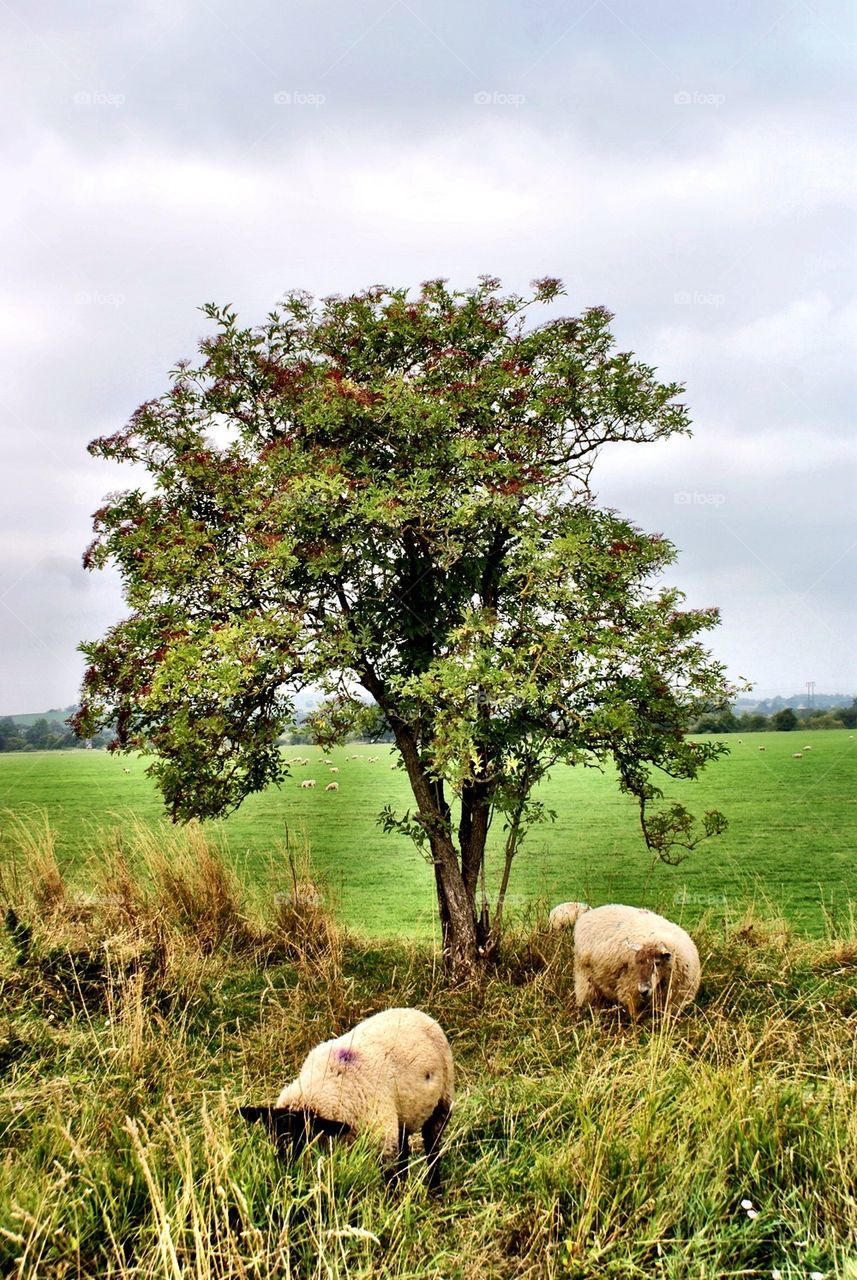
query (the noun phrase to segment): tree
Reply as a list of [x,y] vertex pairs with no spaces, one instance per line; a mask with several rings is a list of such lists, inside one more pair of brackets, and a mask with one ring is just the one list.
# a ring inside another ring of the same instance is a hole
[[24,736],[28,744],[35,749],[48,749],[53,743],[55,736],[52,731],[51,726],[46,718],[40,717],[24,730]]
[[740,723],[728,706],[705,714],[695,724],[693,731],[697,733],[705,733],[726,734],[736,732]]
[[13,751],[25,749],[27,744],[22,734],[21,729],[11,717],[3,717],[0,721],[0,751]]
[[768,719],[762,714],[745,712],[738,718],[737,725],[738,731],[749,732],[755,732],[764,731],[769,728]]
[[[549,817],[534,788],[555,764],[599,766],[615,759],[621,787],[638,802],[645,841],[656,856],[671,859],[723,826],[721,814],[705,814],[700,825],[679,805],[652,812],[661,795],[651,769],[689,779],[724,747],[685,740],[684,725],[734,693],[698,637],[717,622],[716,610],[683,610],[680,592],[650,585],[676,555],[670,543],[595,505],[588,478],[600,446],[614,442],[646,443],[689,431],[679,384],[657,382],[654,369],[615,348],[606,309],[532,325],[529,312],[564,292],[556,279],[536,281],[532,298],[501,295],[498,280],[485,276],[470,292],[452,292],[440,279],[424,284],[418,296],[385,287],[321,302],[294,292],[256,328],[243,328],[230,307],[204,307],[217,331],[200,343],[200,363],[180,362],[165,394],[140,406],[124,430],[91,443],[91,454],[145,467],[148,485],[112,495],[94,516],[95,539],[83,558],[86,566],[118,565],[131,613],[101,640],[80,646],[89,659],[75,731],[85,736],[115,719],[115,748],[153,753],[150,769],[175,820],[224,814],[287,772],[276,738],[292,720],[292,698],[307,686],[320,686],[329,701],[312,716],[322,742],[340,739],[368,693],[393,736],[414,800],[404,814],[385,809],[382,823],[415,839],[434,868],[445,957],[454,976],[467,978],[497,945],[511,866],[529,827]],[[491,822],[504,825],[500,894],[492,913],[487,899],[485,849]]]
[[771,717],[771,722],[774,729],[778,731],[792,731],[798,726],[798,718],[794,710],[790,707],[786,707],[779,711]]
[[850,707],[842,708],[837,711],[838,718],[840,719],[844,727],[852,729],[857,727],[857,697],[855,697]]

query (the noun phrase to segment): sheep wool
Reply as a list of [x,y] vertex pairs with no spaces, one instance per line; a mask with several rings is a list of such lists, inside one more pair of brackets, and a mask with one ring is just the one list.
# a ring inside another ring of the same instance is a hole
[[589,911],[579,917],[574,932],[575,949],[574,970],[576,1002],[579,1008],[615,1003],[624,1007],[635,1021],[643,1011],[659,1008],[665,1012],[676,1013],[694,998],[699,987],[701,972],[697,948],[685,930],[662,916],[642,908],[610,904]]
[[245,1120],[264,1119],[282,1151],[284,1139],[292,1139],[293,1149],[299,1149],[305,1137],[319,1132],[334,1136],[367,1132],[377,1141],[382,1153],[388,1183],[402,1176],[407,1165],[410,1135],[418,1131],[422,1134],[427,1162],[427,1182],[431,1189],[439,1188],[439,1146],[454,1098],[454,1069],[451,1051],[443,1030],[435,1020],[415,1008],[393,1008],[369,1017],[341,1036],[318,1045],[307,1056],[296,1079],[284,1087],[272,1108],[241,1107]]
[[580,915],[590,909],[587,903],[571,901],[558,904],[549,912],[548,923],[550,928],[555,931],[562,931],[572,928]]

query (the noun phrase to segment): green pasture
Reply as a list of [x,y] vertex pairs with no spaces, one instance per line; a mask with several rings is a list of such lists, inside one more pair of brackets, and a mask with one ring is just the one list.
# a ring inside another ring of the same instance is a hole
[[[730,735],[730,755],[711,766],[697,783],[678,785],[664,778],[665,793],[698,812],[713,806],[726,812],[730,825],[726,835],[703,844],[679,866],[653,865],[641,839],[635,805],[619,792],[613,777],[590,769],[557,769],[543,787],[543,799],[558,814],[555,823],[533,829],[519,856],[510,882],[511,904],[518,913],[566,899],[583,898],[591,902],[624,901],[654,907],[690,924],[702,917],[731,918],[745,909],[749,899],[768,900],[806,933],[818,934],[845,924],[857,898],[857,739],[846,730],[806,732]],[[326,879],[342,922],[366,935],[428,935],[435,918],[434,881],[428,866],[409,841],[382,833],[375,818],[386,803],[403,810],[410,804],[407,784],[389,747],[355,744],[326,753],[339,774],[330,773],[320,748],[286,748],[287,758],[309,758],[309,766],[295,765],[284,786],[250,798],[236,815],[214,826],[240,871],[250,880],[272,865],[288,887],[283,851],[285,829],[308,839],[316,871]],[[121,829],[131,815],[151,825],[164,821],[156,790],[145,773],[145,760],[90,751],[6,754],[0,757],[0,809],[22,817],[45,812],[56,833],[59,858],[82,864],[109,827]],[[498,879],[501,831],[492,833],[492,877]],[[316,778],[315,789],[300,788],[305,778]],[[333,779],[340,783],[337,793],[323,789]]]

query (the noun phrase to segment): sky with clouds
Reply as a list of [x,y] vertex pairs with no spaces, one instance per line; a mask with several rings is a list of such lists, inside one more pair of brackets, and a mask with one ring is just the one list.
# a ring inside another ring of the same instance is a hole
[[76,698],[82,666],[76,644],[99,635],[125,612],[116,575],[83,573],[79,557],[90,536],[90,514],[105,493],[131,481],[122,469],[88,458],[86,442],[121,426],[138,403],[165,388],[169,369],[207,332],[200,304],[230,301],[253,323],[289,288],[343,293],[378,282],[402,285],[441,275],[463,288],[488,272],[516,291],[548,273],[567,282],[566,313],[599,303],[615,311],[619,344],[687,385],[695,437],[606,452],[593,475],[596,493],[646,529],[669,535],[681,552],[671,576],[694,605],[719,605],[724,621],[710,641],[733,675],[752,679],[760,696],[798,692],[812,679],[819,691],[857,693],[853,638],[857,629],[857,440],[853,428],[855,333],[854,7],[845,0],[766,0],[687,6],[672,0],[474,0],[294,0],[290,3],[212,0],[12,1],[2,7],[0,58],[5,86],[0,323],[4,386],[0,485],[0,715],[66,705]]

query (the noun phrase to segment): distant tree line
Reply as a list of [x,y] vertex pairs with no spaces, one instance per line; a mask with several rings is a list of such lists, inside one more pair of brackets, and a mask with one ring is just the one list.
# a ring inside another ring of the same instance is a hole
[[[394,735],[380,707],[355,701],[350,707],[342,706],[321,705],[309,711],[295,727],[282,735],[281,741],[288,744],[318,744],[327,749],[339,742],[394,742]],[[340,723],[339,714],[347,718]]]
[[0,717],[0,752],[86,748],[89,742],[94,747],[104,747],[111,738],[110,732],[100,732],[91,739],[79,738],[63,720],[54,720],[41,716],[30,723],[17,722],[14,717]]
[[[697,734],[722,734],[778,731],[855,728],[857,724],[857,696],[850,706],[826,710],[782,708],[772,715],[746,712],[736,715],[729,707],[705,713],[689,726],[689,732]],[[105,748],[114,736],[113,730],[102,731],[90,739],[79,738],[64,720],[40,717],[28,724],[6,715],[0,719],[0,752],[86,748],[90,743],[93,748]],[[393,741],[393,735],[378,708],[367,706],[361,710],[353,731],[346,735],[344,741]],[[325,741],[327,727],[321,708],[311,711],[293,728],[282,735],[280,741],[285,745],[305,745]]]
[[698,733],[726,734],[744,732],[777,731],[792,731],[799,727],[803,730],[857,728],[857,696],[849,707],[838,707],[834,710],[794,709],[790,707],[784,707],[772,715],[765,715],[758,712],[736,715],[729,707],[704,714],[690,726],[691,732]]

